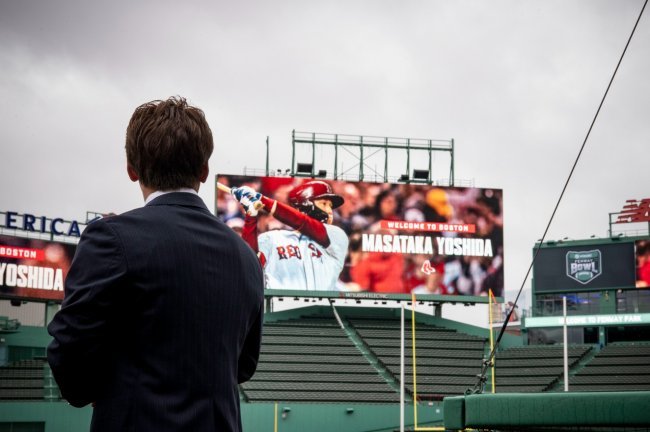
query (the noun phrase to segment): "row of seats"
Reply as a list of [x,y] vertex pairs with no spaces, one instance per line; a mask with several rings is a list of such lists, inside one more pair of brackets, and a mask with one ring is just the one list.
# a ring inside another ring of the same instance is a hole
[[[421,400],[439,400],[446,396],[462,394],[476,383],[476,376],[480,371],[484,354],[486,339],[458,332],[452,329],[438,327],[422,323],[416,323],[415,334],[415,364],[416,380],[413,379],[413,337],[410,320],[405,320],[404,341],[405,367],[404,388],[411,396]],[[400,336],[401,322],[397,319],[349,318],[349,322],[379,361],[392,375],[396,382],[400,380],[401,350]]]
[[[395,386],[384,386],[385,379],[367,364],[368,360],[362,357],[332,317],[304,317],[300,319],[267,325],[258,374],[246,390],[247,400],[267,400],[338,401],[354,401],[359,394],[367,402],[393,400],[396,392]],[[418,323],[416,329],[416,365],[417,379],[413,382],[412,338],[410,323],[407,319],[405,334],[405,388],[412,397],[417,390],[418,399],[438,399],[445,396],[461,394],[476,384],[485,352],[486,339],[461,333],[451,329]],[[571,391],[650,390],[650,343],[644,344],[611,344],[589,361],[588,366],[570,379]],[[537,392],[552,391],[563,377],[563,347],[559,345],[517,347],[499,351],[495,358],[496,392]],[[395,318],[378,319],[374,318],[346,317],[345,321],[361,338],[370,352],[389,373],[394,381],[399,384],[400,362],[400,321]],[[569,369],[576,368],[593,354],[594,347],[590,345],[575,345],[568,348]]]
[[[549,345],[532,345],[521,347],[512,348],[497,352],[495,358],[495,385],[497,393],[515,392],[530,393],[547,391],[553,388],[560,380],[564,374],[563,346]],[[568,347],[568,364],[569,368],[573,367],[590,352],[592,348],[589,344]]]
[[45,363],[43,359],[30,359],[13,362],[0,368],[0,400],[43,400],[44,396],[45,380],[45,375],[44,371]]
[[569,387],[571,391],[621,391],[650,390],[650,343],[615,343],[606,346],[581,370],[569,379]]
[[272,323],[266,323],[263,330],[262,347],[257,371],[252,380],[240,386],[243,399],[250,402],[265,401],[336,402],[383,403],[393,403],[398,401],[398,395],[377,372],[354,345],[333,316],[312,316]]

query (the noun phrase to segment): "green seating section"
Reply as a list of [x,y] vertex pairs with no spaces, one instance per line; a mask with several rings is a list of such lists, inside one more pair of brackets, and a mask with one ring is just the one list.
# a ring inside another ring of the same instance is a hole
[[[297,313],[281,315],[285,320],[265,322],[260,359],[257,370],[252,380],[239,386],[242,401],[255,402],[372,403],[397,403],[399,399],[400,359],[400,322],[392,310],[374,311],[359,308],[337,309],[346,328],[342,329],[331,310],[319,308],[301,316]],[[416,394],[419,400],[438,400],[448,396],[462,395],[476,384],[486,352],[486,338],[469,335],[453,329],[424,323],[418,318],[416,333],[416,383],[413,379],[412,340],[410,318],[405,321],[405,388],[408,394],[407,400]],[[612,343],[595,354],[593,345],[569,346],[570,388],[571,392],[636,391],[650,391],[650,342]],[[526,393],[560,391],[563,375],[563,348],[560,344],[511,348],[498,351],[495,360],[496,393]],[[60,394],[44,356],[45,347],[10,345],[12,362],[0,368],[0,400],[60,400]],[[489,378],[486,393],[490,391]]]
[[633,391],[650,390],[650,342],[641,342],[637,343],[614,343],[605,347],[581,370],[569,379],[569,387],[571,391]]
[[[416,379],[414,387],[413,373],[411,320],[405,320],[405,390],[414,397],[416,389],[418,400],[439,400],[445,396],[462,394],[476,383],[476,375],[480,372],[486,339],[461,333],[455,330],[422,323],[416,324]],[[392,374],[395,380],[399,383],[400,373],[400,321],[396,319],[348,318],[350,323],[384,367]]]
[[0,400],[43,400],[44,396],[44,360],[40,359],[38,360],[22,360],[13,362],[6,366],[0,367]]
[[307,316],[296,319],[277,322],[265,323],[263,334],[261,353],[257,371],[252,380],[240,386],[244,399],[251,402],[263,401],[328,402],[350,402],[367,403],[398,402],[398,395],[368,362],[339,325],[334,316]]
[[[563,345],[531,345],[499,351],[495,357],[495,387],[497,393],[530,393],[543,392],[551,389],[562,377],[564,371],[563,352]],[[569,346],[568,355],[570,368],[576,365],[593,347],[587,345]]]

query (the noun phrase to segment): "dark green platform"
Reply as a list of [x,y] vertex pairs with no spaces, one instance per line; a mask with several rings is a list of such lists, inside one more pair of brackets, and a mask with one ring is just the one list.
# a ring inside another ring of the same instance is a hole
[[546,426],[553,427],[583,427],[587,426],[610,427],[650,427],[650,392],[645,391],[637,392],[593,392],[526,394],[520,393],[486,394],[452,397],[445,398],[443,406],[444,425],[446,429],[453,430],[468,428],[491,428],[521,430]]

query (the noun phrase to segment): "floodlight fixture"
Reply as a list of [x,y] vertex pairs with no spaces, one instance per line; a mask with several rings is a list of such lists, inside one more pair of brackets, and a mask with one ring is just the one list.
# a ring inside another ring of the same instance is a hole
[[313,168],[313,164],[309,163],[297,163],[297,166],[296,173],[300,175],[311,175]]
[[413,179],[419,181],[428,181],[429,179],[429,170],[414,169],[413,172]]

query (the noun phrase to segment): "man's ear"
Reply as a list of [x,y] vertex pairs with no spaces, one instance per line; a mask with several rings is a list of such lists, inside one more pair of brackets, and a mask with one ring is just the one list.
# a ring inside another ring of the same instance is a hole
[[201,168],[200,179],[201,183],[205,183],[207,180],[209,173],[209,167],[207,161]]
[[139,177],[135,170],[131,165],[127,164],[127,172],[130,179],[130,180],[134,182],[139,181]]

